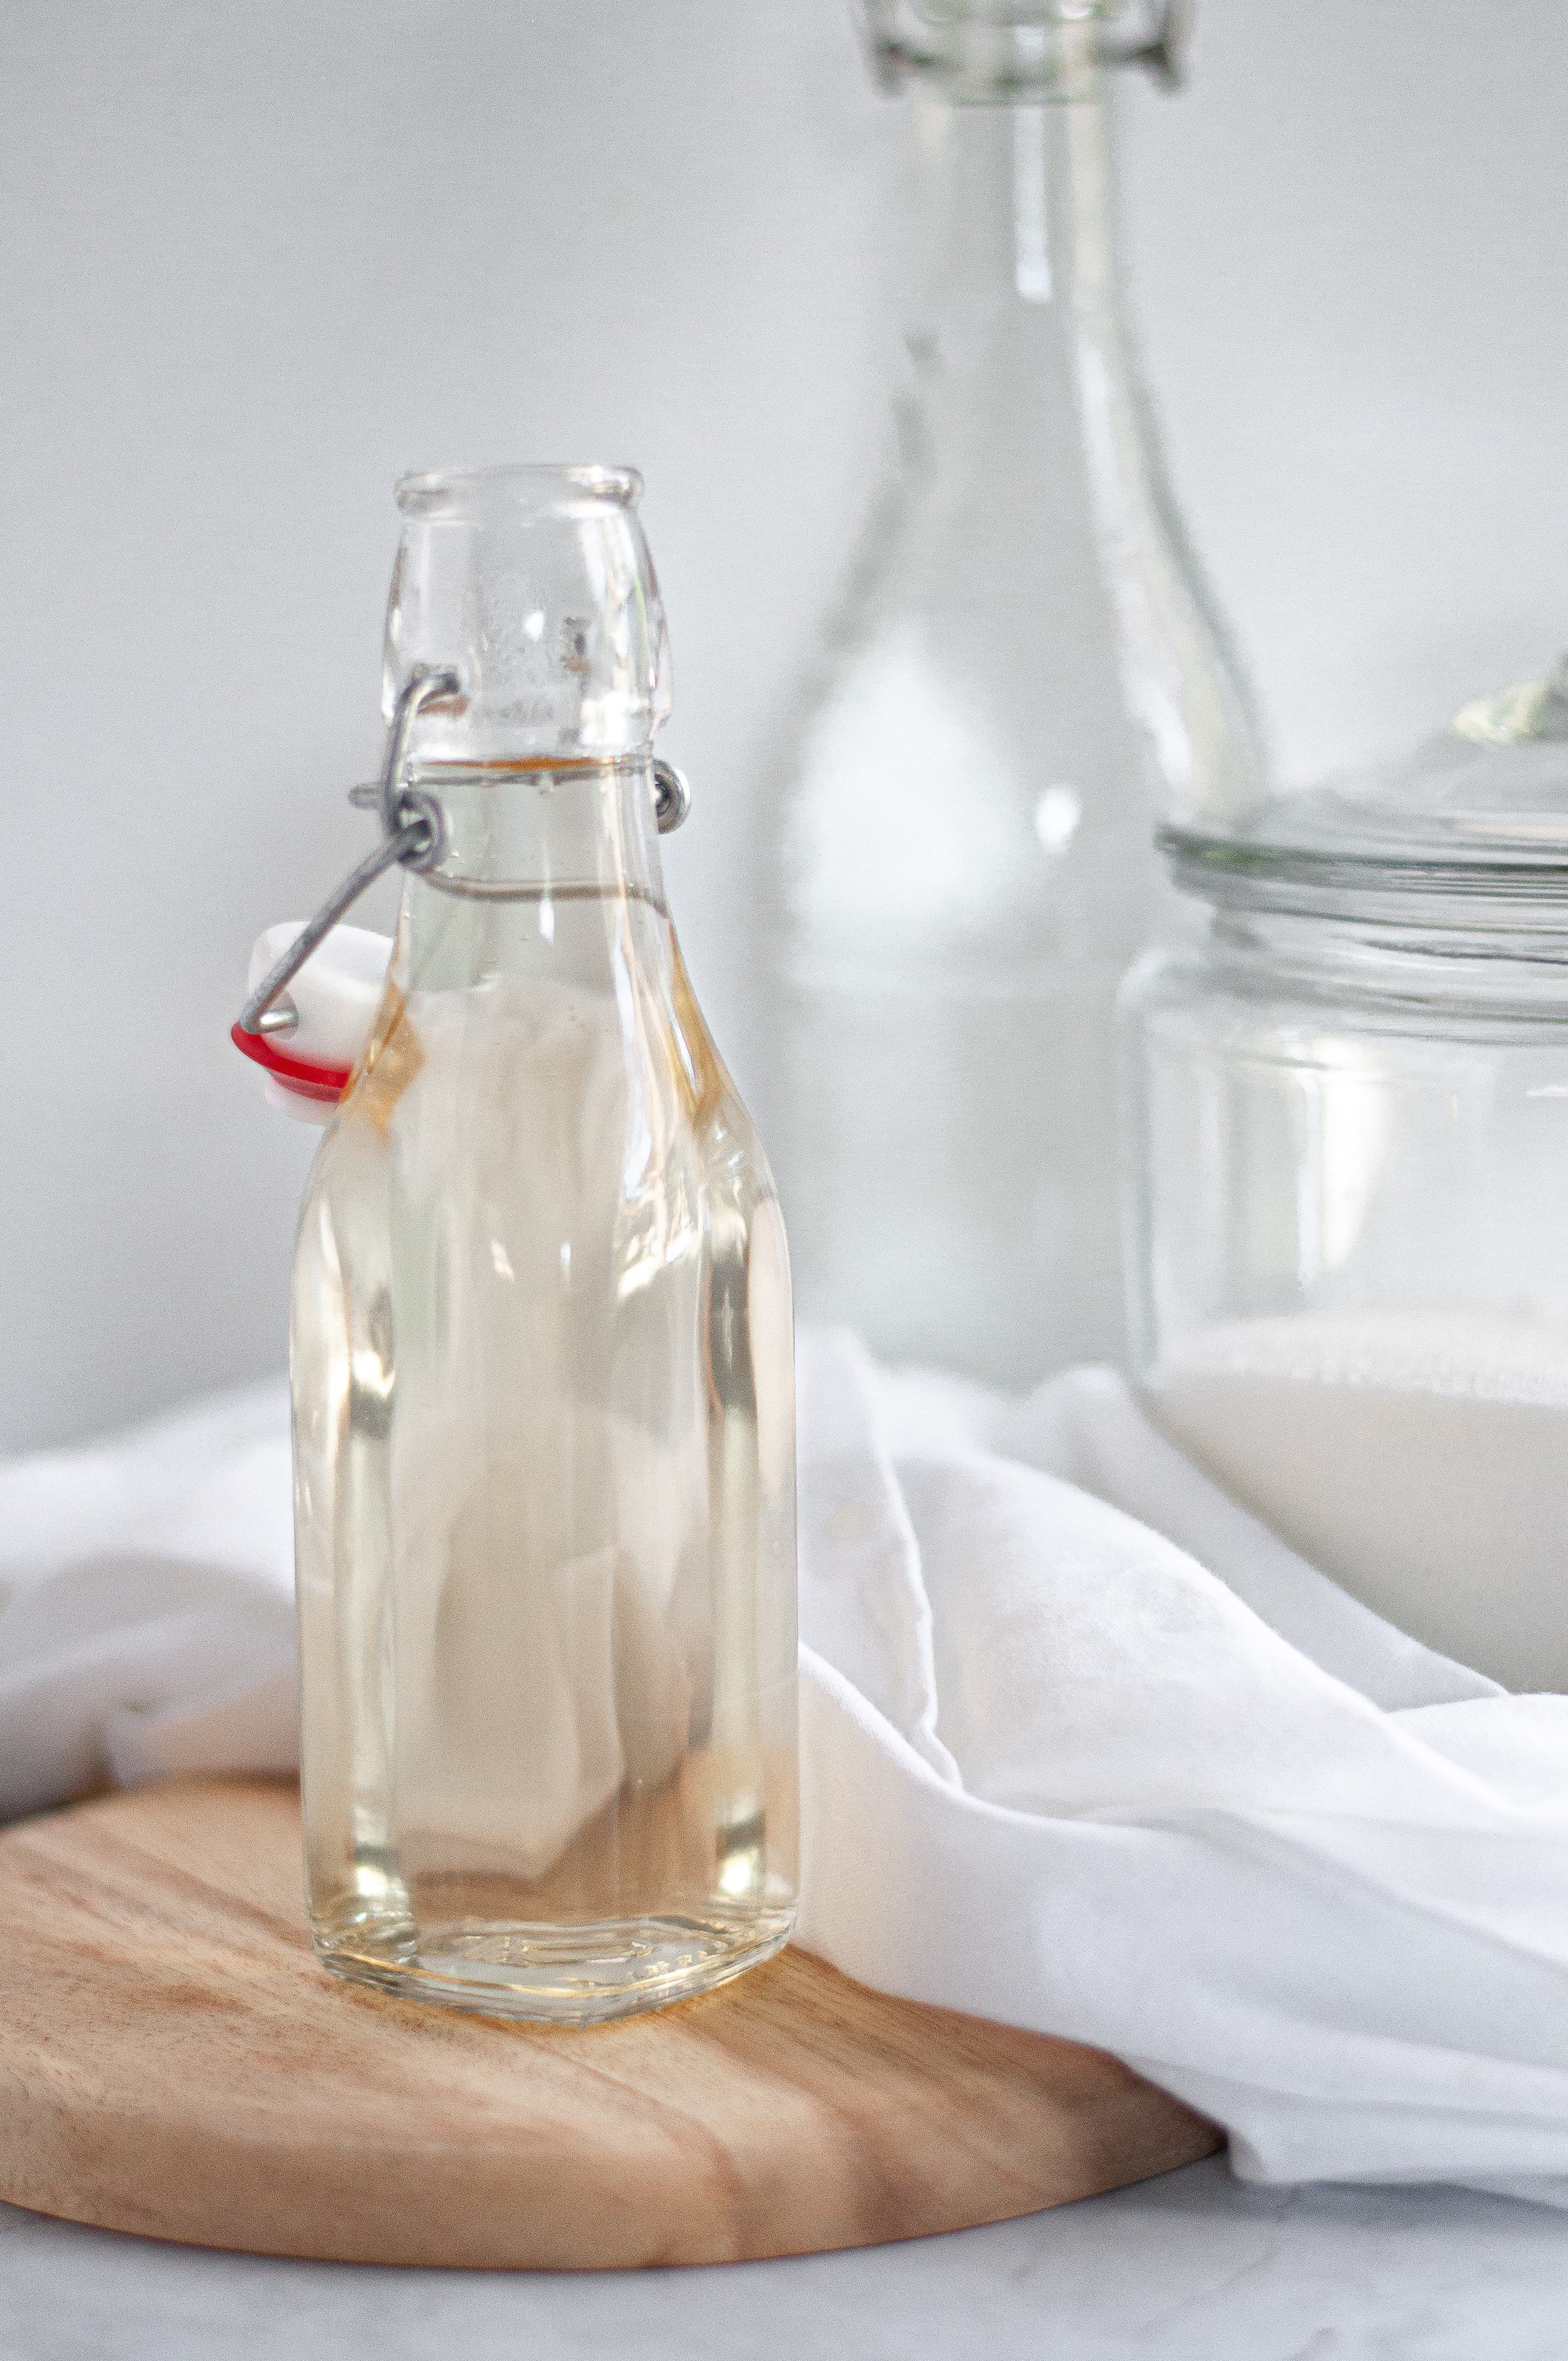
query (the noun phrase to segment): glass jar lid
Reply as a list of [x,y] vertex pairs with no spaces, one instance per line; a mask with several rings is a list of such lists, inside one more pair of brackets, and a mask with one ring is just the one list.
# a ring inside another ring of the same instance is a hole
[[1446,895],[1468,911],[1477,896],[1503,903],[1568,904],[1568,654],[1546,676],[1468,700],[1443,728],[1396,761],[1341,774],[1307,789],[1270,798],[1224,831],[1168,825],[1158,833],[1179,886],[1214,901],[1338,914],[1371,900],[1390,918],[1404,897],[1423,896],[1422,920],[1435,920],[1434,902]]

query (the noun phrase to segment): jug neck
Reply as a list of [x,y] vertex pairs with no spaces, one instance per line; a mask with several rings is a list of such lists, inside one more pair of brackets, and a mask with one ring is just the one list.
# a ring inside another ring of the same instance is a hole
[[1058,70],[1049,90],[1019,97],[957,98],[938,82],[919,83],[911,94],[919,162],[923,279],[907,340],[913,381],[896,410],[904,477],[883,545],[902,534],[916,571],[931,578],[992,568],[994,609],[996,552],[1005,552],[1013,591],[1032,612],[1034,632],[1060,631],[1064,648],[1083,627],[1061,602],[1109,597],[1126,706],[1142,741],[1141,765],[1157,808],[1168,818],[1227,819],[1250,807],[1265,790],[1266,766],[1249,688],[1187,540],[1164,472],[1127,322],[1119,249],[1115,175],[1106,74],[1090,23],[1057,27]]
[[1059,96],[981,103],[957,101],[939,87],[919,87],[910,100],[916,135],[919,195],[920,281],[906,336],[919,403],[939,428],[944,410],[975,412],[996,455],[1036,431],[1032,412],[1042,398],[1069,419],[1080,403],[1080,347],[1086,337],[1118,381],[1128,374],[1103,74],[1090,56]]

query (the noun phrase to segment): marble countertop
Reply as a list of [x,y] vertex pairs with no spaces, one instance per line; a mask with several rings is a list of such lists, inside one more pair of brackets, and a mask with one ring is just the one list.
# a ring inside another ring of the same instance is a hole
[[447,2274],[283,2261],[159,2246],[0,2206],[0,2361],[203,2361],[233,2351],[251,2361],[427,2361],[458,2353],[466,2360],[729,2361],[779,2354],[793,2361],[971,2361],[1014,2356],[1079,2361],[1125,2356],[1185,2361],[1560,2361],[1568,2348],[1568,2214],[1450,2189],[1247,2189],[1215,2158],[1130,2190],[1000,2226],[887,2248],[713,2269],[595,2275]]

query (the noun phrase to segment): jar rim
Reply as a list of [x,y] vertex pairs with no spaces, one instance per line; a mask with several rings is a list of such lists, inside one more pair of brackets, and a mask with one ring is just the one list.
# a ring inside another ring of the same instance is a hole
[[604,508],[636,509],[644,489],[641,475],[633,466],[599,463],[513,462],[415,471],[400,478],[393,491],[402,515],[424,521],[470,521],[511,512],[519,521],[549,520]]
[[1493,859],[1427,857],[1267,842],[1167,824],[1155,832],[1178,889],[1219,906],[1346,919],[1387,920],[1397,910],[1404,921],[1435,928],[1470,928],[1488,923],[1476,907],[1485,903],[1499,923],[1513,927],[1535,925],[1550,932],[1568,932],[1568,862],[1558,854],[1531,857],[1528,851]]

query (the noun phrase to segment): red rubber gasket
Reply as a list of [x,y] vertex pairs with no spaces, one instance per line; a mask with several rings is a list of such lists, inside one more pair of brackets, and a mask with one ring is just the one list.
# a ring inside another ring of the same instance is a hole
[[317,1103],[335,1103],[342,1095],[350,1079],[351,1068],[322,1065],[290,1056],[288,1052],[275,1046],[270,1037],[248,1034],[237,1021],[231,1029],[231,1039],[245,1056],[256,1062],[285,1086]]

